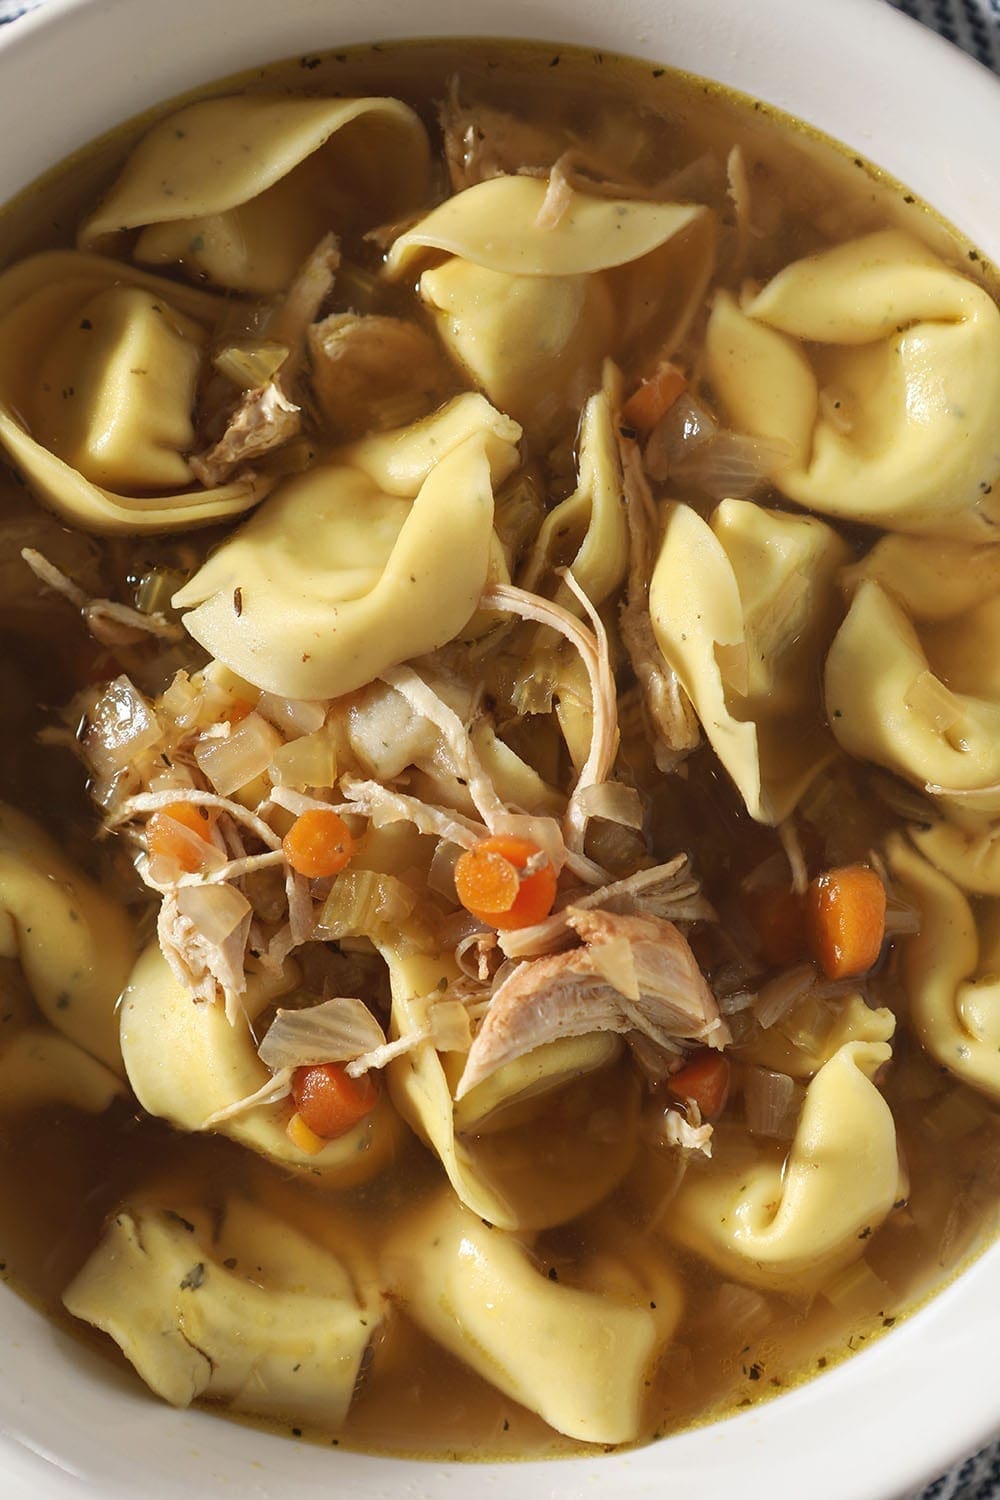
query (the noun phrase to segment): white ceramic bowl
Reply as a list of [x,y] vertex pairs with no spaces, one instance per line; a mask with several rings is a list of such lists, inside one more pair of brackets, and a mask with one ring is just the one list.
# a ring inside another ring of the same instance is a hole
[[[913,1489],[1000,1428],[996,1351],[1000,1344],[1000,1244],[922,1311],[866,1352],[780,1399],[718,1424],[621,1456],[504,1466],[425,1465],[311,1448],[194,1412],[171,1411],[55,1329],[6,1289],[0,1288],[0,1495],[5,1500],[222,1500],[301,1500],[330,1493],[373,1500],[389,1495],[424,1500],[501,1496],[506,1500],[576,1500],[680,1494],[705,1500],[889,1500]],[[719,79],[810,121],[890,171],[939,208],[996,262],[1000,257],[1000,85],[982,69],[878,0],[423,0],[418,8],[393,0],[52,0],[39,12],[0,33],[0,203],[60,158],[117,122],[192,86],[274,58],[359,42],[420,34],[528,37],[631,53]]]

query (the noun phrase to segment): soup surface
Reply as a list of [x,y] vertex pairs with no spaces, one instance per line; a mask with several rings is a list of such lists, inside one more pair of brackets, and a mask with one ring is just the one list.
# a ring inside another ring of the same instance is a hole
[[58,1319],[132,1365],[158,1396],[272,1421],[299,1438],[428,1456],[517,1457],[641,1442],[779,1393],[888,1329],[995,1235],[1000,1194],[1000,541],[1000,319],[987,266],[904,190],[765,108],[665,70],[602,55],[465,42],[381,47],[296,59],[200,93],[95,145],[7,208],[0,296],[4,736],[0,749],[0,1248],[5,1276]]

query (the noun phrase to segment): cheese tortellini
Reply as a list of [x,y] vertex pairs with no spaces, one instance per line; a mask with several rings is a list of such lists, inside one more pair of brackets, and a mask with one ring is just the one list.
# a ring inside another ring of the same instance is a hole
[[381,1320],[381,1300],[357,1269],[265,1211],[233,1197],[226,1204],[220,1227],[213,1234],[201,1215],[146,1204],[123,1208],[111,1221],[100,1244],[63,1295],[68,1311],[111,1335],[153,1391],[175,1406],[186,1406],[200,1396],[222,1401],[238,1411],[311,1422],[336,1431],[347,1413],[363,1355]]
[[1000,548],[889,536],[846,576],[855,589],[849,612],[830,649],[824,674],[827,714],[837,740],[851,754],[883,765],[940,799],[957,816],[1000,812],[1000,675],[997,670],[1000,624],[996,590],[1000,577]]
[[418,205],[426,190],[430,161],[426,133],[416,114],[399,100],[389,98],[309,99],[258,95],[225,97],[194,103],[160,121],[132,152],[116,182],[79,231],[81,249],[102,248],[125,231],[139,231],[131,253],[141,264],[180,265],[192,276],[229,289],[268,295],[283,290],[301,263],[328,229],[360,228],[355,205],[361,195],[372,204],[372,221],[391,220]]
[[[532,1102],[585,1076],[588,1099],[602,1070],[613,1067],[620,1054],[616,1038],[596,1035],[541,1047],[506,1067],[456,1106],[454,1095],[466,1061],[465,1053],[438,1053],[429,1040],[388,1064],[390,1092],[401,1115],[438,1156],[459,1201],[481,1219],[506,1230],[536,1229],[567,1221],[600,1202],[624,1175],[634,1158],[638,1097],[630,1079],[617,1072],[607,1108],[620,1119],[620,1127],[602,1137],[599,1151],[586,1133],[566,1127],[540,1154],[531,1120]],[[378,943],[389,968],[393,996],[392,1031],[395,1038],[427,1031],[426,1005],[459,975],[450,955],[402,954],[391,940]],[[490,1136],[474,1139],[491,1115],[502,1138],[496,1151],[490,1151]],[[512,1139],[516,1126],[523,1126],[520,1141]]]
[[887,1043],[855,1041],[843,1045],[822,1067],[809,1086],[786,1165],[764,1148],[748,1159],[737,1151],[729,1164],[723,1147],[710,1171],[688,1172],[669,1215],[671,1234],[737,1280],[789,1292],[810,1292],[833,1272],[863,1256],[868,1234],[880,1225],[904,1190],[892,1112],[871,1079],[892,1054]]
[[52,1027],[117,1074],[122,1070],[116,1007],[133,962],[134,942],[130,921],[116,901],[68,862],[51,838],[26,815],[0,803],[0,956],[17,959],[39,1010]]
[[773,467],[772,482],[798,504],[852,521],[953,538],[988,539],[1000,515],[1000,436],[995,417],[1000,400],[1000,312],[988,293],[936,258],[926,247],[900,231],[886,230],[828,249],[786,267],[760,290],[748,288],[738,302],[725,291],[717,296],[707,335],[708,373],[730,422],[751,435],[788,445],[787,459]]
[[189,634],[222,663],[256,686],[294,699],[337,698],[371,681],[389,666],[444,645],[469,623],[496,556],[493,510],[493,490],[517,465],[520,427],[470,392],[413,426],[357,442],[332,461],[286,482],[241,530],[224,542],[174,598]]
[[787,818],[817,772],[835,754],[834,744],[816,722],[820,662],[841,610],[835,575],[850,557],[847,546],[833,530],[817,519],[781,514],[745,501],[725,500],[707,522],[688,504],[669,504],[663,540],[650,585],[650,614],[656,642],[693,704],[712,747],[735,782],[752,817],[771,824]]
[[404,1221],[385,1252],[384,1262],[394,1290],[404,1299],[409,1314],[433,1337],[505,1393],[541,1415],[555,1430],[588,1442],[621,1443],[636,1438],[641,1420],[644,1390],[655,1353],[671,1335],[683,1309],[679,1283],[660,1251],[609,1256],[610,1265],[595,1266],[595,1288],[567,1285],[545,1275],[519,1240],[489,1225],[446,1195]]
[[984,901],[976,916],[958,887],[918,855],[901,835],[894,835],[887,849],[890,870],[920,911],[920,932],[906,940],[902,953],[902,979],[914,1027],[928,1054],[960,1079],[1000,1104],[1000,900]]
[[0,443],[39,500],[73,525],[96,533],[168,532],[214,523],[244,512],[265,494],[272,481],[262,474],[207,489],[197,482],[188,460],[195,438],[192,415],[203,359],[225,306],[218,298],[96,255],[51,250],[25,260],[0,276]]
[[144,951],[128,980],[121,1006],[121,1048],[130,1085],[143,1109],[185,1131],[217,1130],[286,1168],[344,1186],[362,1181],[380,1171],[393,1152],[398,1129],[391,1105],[383,1098],[372,1114],[310,1156],[287,1135],[288,1105],[279,1102],[226,1114],[266,1086],[272,1077],[258,1056],[250,1026],[266,1007],[293,986],[291,973],[275,979],[251,978],[244,1000],[245,1018],[231,1024],[221,1003],[195,1003],[173,974],[156,943]]
[[545,214],[546,183],[526,176],[501,176],[482,181],[449,199],[396,239],[387,257],[386,274],[398,281],[432,257],[438,261],[422,271],[418,292],[434,314],[441,337],[460,365],[499,407],[516,418],[531,437],[543,443],[599,383],[604,355],[642,347],[649,352],[681,338],[701,300],[712,265],[713,226],[710,214],[700,206],[592,197],[568,188],[560,214],[551,222]]

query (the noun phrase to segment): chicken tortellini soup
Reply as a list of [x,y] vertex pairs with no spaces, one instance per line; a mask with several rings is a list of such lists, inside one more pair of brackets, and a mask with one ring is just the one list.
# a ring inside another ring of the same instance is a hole
[[635,62],[498,45],[430,43],[298,59],[199,94],[101,143],[7,208],[0,302],[1,671],[8,722],[0,754],[0,1260],[14,1284],[173,1404],[246,1414],[304,1439],[424,1456],[516,1457],[631,1445],[772,1396],[881,1334],[991,1240],[1000,1192],[1000,319],[987,266],[905,191],[763,108]]

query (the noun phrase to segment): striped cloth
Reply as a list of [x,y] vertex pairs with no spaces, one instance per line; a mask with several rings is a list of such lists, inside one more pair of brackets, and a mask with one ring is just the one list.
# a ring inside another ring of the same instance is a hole
[[[1000,74],[1000,0],[888,0],[908,15],[928,25],[976,58],[981,63]],[[1000,1500],[1000,1441],[997,1441],[934,1482],[911,1500]],[[45,0],[0,0],[0,25],[13,20],[42,4]]]

